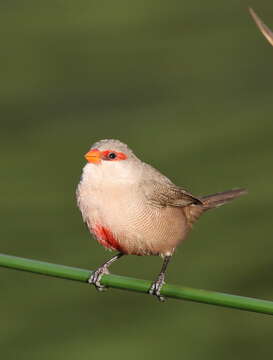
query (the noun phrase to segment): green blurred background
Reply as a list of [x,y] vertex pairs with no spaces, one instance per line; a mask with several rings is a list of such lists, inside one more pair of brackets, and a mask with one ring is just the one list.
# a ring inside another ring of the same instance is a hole
[[[1,207],[1,252],[30,258],[93,269],[111,256],[90,237],[75,205],[75,189],[85,162],[83,156],[93,142],[103,138],[117,138],[129,144],[141,158],[159,168],[174,181],[198,196],[245,185],[250,195],[202,217],[187,240],[178,250],[168,272],[168,282],[267,299],[273,299],[272,275],[273,265],[272,217],[273,85],[273,49],[261,35],[247,12],[248,1],[119,1],[3,1],[0,6],[1,52],[0,60],[1,68],[0,96],[1,110]],[[272,357],[272,317],[195,303],[170,300],[163,304],[148,296],[112,290],[102,294],[83,284],[0,268],[1,290],[0,306],[1,310],[0,342],[2,359],[105,359],[175,358],[196,359],[252,359]],[[114,273],[153,280],[161,265],[160,258],[131,256],[123,259],[111,268]],[[273,27],[273,3],[263,0],[253,0],[251,5],[269,26]]]

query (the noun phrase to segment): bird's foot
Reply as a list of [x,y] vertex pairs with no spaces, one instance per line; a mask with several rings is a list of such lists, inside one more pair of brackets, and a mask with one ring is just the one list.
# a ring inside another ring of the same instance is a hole
[[88,283],[94,285],[98,291],[102,291],[106,290],[106,286],[102,285],[100,282],[101,279],[104,274],[109,274],[109,270],[108,270],[107,266],[101,266],[91,274],[90,278],[88,279]]
[[159,301],[163,302],[165,301],[165,297],[161,295],[161,293],[160,292],[162,287],[165,283],[164,278],[165,278],[165,274],[164,273],[160,273],[158,277],[152,284],[151,288],[149,290],[149,294],[155,296],[156,296]]

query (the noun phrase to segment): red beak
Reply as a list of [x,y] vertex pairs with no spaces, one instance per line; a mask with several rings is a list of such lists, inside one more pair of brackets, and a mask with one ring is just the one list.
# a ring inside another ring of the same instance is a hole
[[101,152],[97,149],[92,149],[84,155],[87,161],[91,163],[99,164],[101,161]]

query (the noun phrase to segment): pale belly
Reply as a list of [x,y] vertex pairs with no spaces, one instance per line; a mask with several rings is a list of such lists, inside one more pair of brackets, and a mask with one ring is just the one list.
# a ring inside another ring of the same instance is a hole
[[83,189],[79,188],[78,195],[78,203],[84,218],[90,230],[104,247],[122,252],[127,254],[142,255],[170,255],[181,241],[186,237],[189,227],[183,209],[174,207],[158,208],[151,205],[137,193],[126,191],[108,191],[101,192],[88,190],[88,192]]

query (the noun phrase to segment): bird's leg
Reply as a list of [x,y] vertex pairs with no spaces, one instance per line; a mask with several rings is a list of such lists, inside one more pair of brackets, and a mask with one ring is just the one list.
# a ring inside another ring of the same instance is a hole
[[124,255],[123,253],[119,253],[113,257],[98,268],[97,270],[93,271],[89,279],[88,278],[88,283],[95,285],[96,289],[99,291],[103,291],[105,288],[106,287],[99,282],[104,274],[109,274],[109,272],[108,267],[114,262]]
[[151,287],[149,290],[149,294],[153,295],[157,297],[159,301],[165,301],[165,299],[160,293],[160,291],[165,282],[164,281],[165,277],[165,273],[169,262],[171,258],[171,254],[170,256],[165,256],[161,270],[158,276],[154,282],[153,282]]

